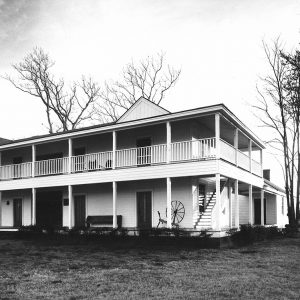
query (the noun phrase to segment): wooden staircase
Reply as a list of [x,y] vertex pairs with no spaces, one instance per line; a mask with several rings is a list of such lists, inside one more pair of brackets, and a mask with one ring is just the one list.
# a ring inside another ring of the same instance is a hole
[[[212,212],[216,202],[216,191],[211,192],[206,194],[207,204],[205,209],[204,212],[199,215],[195,223],[194,228],[198,230],[205,229],[210,229],[212,226]],[[227,182],[227,180],[223,180],[225,181],[221,181],[220,192],[221,194]],[[203,201],[203,199],[199,199],[199,201]]]

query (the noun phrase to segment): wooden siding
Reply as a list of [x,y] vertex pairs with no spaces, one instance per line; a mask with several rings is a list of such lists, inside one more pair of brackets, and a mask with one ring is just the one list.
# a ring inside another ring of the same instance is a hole
[[141,98],[117,121],[118,123],[131,121],[158,116],[166,114],[170,113],[169,112],[161,107],[153,103],[148,100]]

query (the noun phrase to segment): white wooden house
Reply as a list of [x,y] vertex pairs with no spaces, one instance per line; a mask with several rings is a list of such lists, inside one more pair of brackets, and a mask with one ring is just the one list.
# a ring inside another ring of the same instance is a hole
[[33,137],[21,140],[5,141],[0,147],[0,226],[15,228],[21,225],[31,225],[65,227],[84,226],[88,216],[111,216],[111,225],[117,228],[117,216],[122,216],[122,227],[131,228],[145,228],[156,227],[159,222],[158,211],[166,223],[159,226],[171,227],[174,220],[169,212],[174,210],[174,203],[180,201],[184,207],[185,213],[184,217],[178,225],[182,228],[197,230],[209,229],[219,232],[247,223],[283,226],[287,223],[284,191],[263,178],[262,162],[264,145],[260,139],[235,116],[227,107],[222,104],[173,113],[141,97],[117,122],[55,134]]

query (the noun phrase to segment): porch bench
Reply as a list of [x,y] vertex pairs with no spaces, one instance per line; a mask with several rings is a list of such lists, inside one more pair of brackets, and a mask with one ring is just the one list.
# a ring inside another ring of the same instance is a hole
[[[87,228],[89,228],[96,225],[97,226],[101,225],[112,226],[113,224],[113,215],[95,215],[93,216],[88,216],[86,220]],[[121,228],[122,226],[122,215],[117,215],[117,224],[118,228]]]

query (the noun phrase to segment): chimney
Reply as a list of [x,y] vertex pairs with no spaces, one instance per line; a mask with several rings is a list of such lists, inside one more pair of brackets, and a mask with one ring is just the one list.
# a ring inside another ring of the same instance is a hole
[[270,181],[270,169],[264,169],[263,172],[263,178]]

